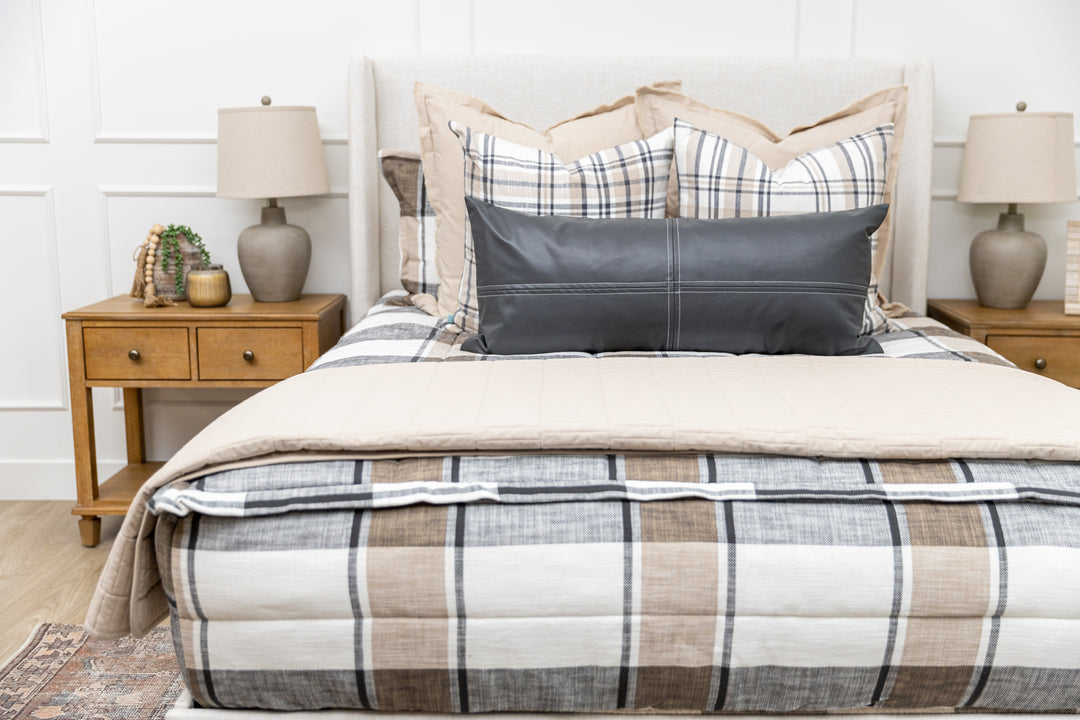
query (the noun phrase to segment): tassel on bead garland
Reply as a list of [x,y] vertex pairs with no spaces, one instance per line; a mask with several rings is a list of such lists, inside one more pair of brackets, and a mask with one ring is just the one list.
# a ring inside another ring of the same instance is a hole
[[160,235],[166,228],[159,224],[154,224],[150,230],[145,240],[139,247],[135,261],[137,266],[131,296],[144,298],[144,307],[157,307],[174,305],[173,301],[168,298],[157,295],[153,277],[155,263],[157,259],[157,252],[160,241]]

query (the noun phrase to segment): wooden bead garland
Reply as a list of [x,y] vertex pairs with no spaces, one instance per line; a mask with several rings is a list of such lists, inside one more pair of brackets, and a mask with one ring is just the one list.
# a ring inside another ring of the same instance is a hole
[[131,297],[143,298],[145,307],[155,307],[175,304],[169,298],[158,296],[153,279],[154,275],[154,266],[160,242],[160,235],[166,228],[159,224],[154,224],[150,229],[145,239],[138,248],[135,260],[137,264],[136,276],[131,293]]

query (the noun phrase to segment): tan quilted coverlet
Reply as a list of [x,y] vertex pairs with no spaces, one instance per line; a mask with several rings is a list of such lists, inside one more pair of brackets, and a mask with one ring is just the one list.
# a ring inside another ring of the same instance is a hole
[[1011,368],[946,361],[893,359],[889,358],[752,357],[555,359],[475,363],[394,364],[321,370],[297,376],[259,393],[219,418],[177,453],[143,488],[129,511],[99,583],[86,623],[90,631],[101,638],[144,633],[168,613],[152,550],[154,520],[144,505],[155,489],[175,479],[228,463],[264,462],[281,454],[379,456],[487,452],[583,451],[718,452],[885,459],[998,458],[1080,461],[1080,393],[1053,381]]

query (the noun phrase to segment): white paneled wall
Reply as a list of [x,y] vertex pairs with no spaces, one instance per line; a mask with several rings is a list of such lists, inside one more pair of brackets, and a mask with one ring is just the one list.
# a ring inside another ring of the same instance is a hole
[[[258,202],[214,198],[216,108],[254,104],[266,93],[277,103],[317,106],[333,191],[326,197],[285,200],[290,219],[308,229],[315,247],[307,291],[346,291],[346,137],[345,96],[347,59],[356,54],[463,53],[619,54],[927,58],[935,61],[937,86],[933,230],[929,283],[931,296],[972,296],[965,258],[971,236],[993,225],[1001,208],[957,204],[955,195],[967,118],[972,113],[1009,110],[1021,98],[1034,110],[1080,111],[1079,3],[1074,0],[905,0],[668,0],[658,13],[655,4],[625,0],[553,0],[542,5],[508,0],[201,0],[168,3],[139,0],[0,0],[0,296],[5,309],[0,357],[0,499],[75,497],[61,312],[128,290],[133,273],[132,251],[152,223],[186,223],[201,233],[215,257],[230,269],[235,291],[246,291],[236,261],[235,238],[258,217]],[[249,392],[164,390],[146,392],[149,455],[162,460],[210,420]],[[1080,205],[1025,206],[1030,227],[1047,238],[1051,257],[1038,297],[1057,298],[1063,291],[1065,221],[1080,218]],[[119,392],[95,390],[97,441],[102,473],[110,473],[124,461],[123,428]]]

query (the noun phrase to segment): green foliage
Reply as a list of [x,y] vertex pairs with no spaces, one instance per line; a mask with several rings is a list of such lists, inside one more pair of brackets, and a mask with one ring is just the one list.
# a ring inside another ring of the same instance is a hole
[[201,255],[203,264],[210,264],[210,255],[203,242],[201,237],[187,226],[170,224],[160,235],[161,268],[165,271],[169,270],[170,263],[174,268],[174,283],[177,295],[183,295],[184,289],[183,257],[180,247],[178,236],[183,234],[188,242],[199,250]]

